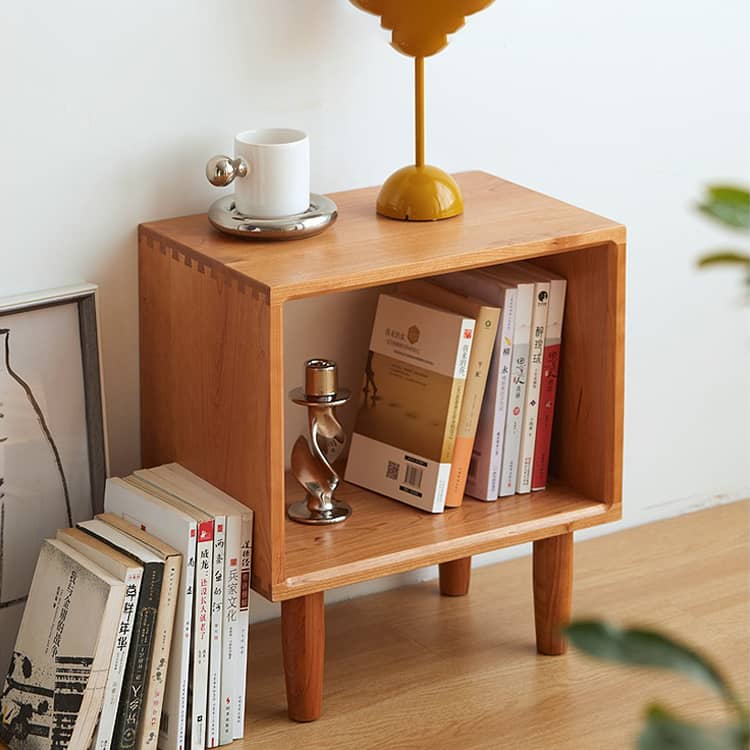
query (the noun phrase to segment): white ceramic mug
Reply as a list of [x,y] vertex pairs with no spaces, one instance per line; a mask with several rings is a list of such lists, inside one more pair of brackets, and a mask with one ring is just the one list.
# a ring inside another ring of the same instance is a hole
[[265,219],[285,217],[304,212],[310,207],[309,138],[303,131],[293,129],[271,128],[249,130],[237,134],[235,138],[235,157],[243,160],[247,166],[246,175],[235,177],[235,198],[237,209],[246,216]]

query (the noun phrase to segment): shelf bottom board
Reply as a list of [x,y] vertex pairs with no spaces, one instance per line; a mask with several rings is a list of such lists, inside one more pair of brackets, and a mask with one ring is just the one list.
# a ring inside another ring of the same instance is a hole
[[[353,507],[353,515],[343,523],[330,526],[309,526],[285,520],[285,580],[273,587],[273,600],[282,600],[518,544],[619,519],[621,508],[587,498],[563,486],[552,484],[544,491],[512,496],[487,503],[466,496],[462,506],[439,514],[429,514],[343,481],[336,495]],[[302,491],[297,492],[295,479],[287,476],[288,503],[301,499]]]

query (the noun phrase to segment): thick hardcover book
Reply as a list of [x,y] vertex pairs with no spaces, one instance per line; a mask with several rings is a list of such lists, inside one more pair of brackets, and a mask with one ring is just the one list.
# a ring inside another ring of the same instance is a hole
[[462,504],[468,478],[479,417],[496,339],[501,309],[490,305],[474,297],[445,288],[437,283],[421,280],[416,280],[399,284],[399,290],[418,301],[474,318],[476,322],[458,427],[451,464],[445,507],[458,507]]
[[544,275],[550,279],[550,295],[547,324],[545,332],[545,338],[538,420],[531,486],[532,491],[545,489],[548,475],[552,432],[559,366],[567,280],[543,269],[538,269],[539,273]]
[[14,750],[80,750],[89,747],[103,701],[112,653],[125,598],[126,585],[76,550],[57,540],[45,540],[42,544],[7,676],[0,695],[0,739]]
[[501,317],[479,416],[466,485],[466,494],[485,501],[495,501],[498,497],[510,378],[511,358],[516,306],[516,288],[480,271],[468,271],[437,277],[435,282],[449,289],[482,299],[502,309]]
[[57,539],[75,549],[119,580],[124,581],[126,587],[124,600],[117,631],[117,635],[110,662],[109,671],[102,708],[94,737],[93,750],[108,750],[111,745],[126,663],[129,651],[143,572],[143,567],[131,558],[121,553],[100,540],[76,528],[58,530]]
[[191,690],[191,676],[198,681],[200,676],[191,672],[192,635],[195,604],[195,578],[197,547],[198,525],[194,518],[155,496],[132,487],[118,484],[105,493],[105,510],[121,517],[164,541],[181,553],[183,561],[183,568],[173,630],[173,645],[170,659],[171,663],[167,678],[158,745],[159,750],[186,750],[190,722],[189,701]]
[[346,480],[426,511],[436,513],[443,512],[475,325],[474,319],[387,294],[381,294],[378,301],[358,413],[346,469]]
[[126,665],[112,744],[113,750],[133,750],[136,746],[138,730],[143,709],[143,700],[149,673],[149,666],[154,637],[164,571],[164,563],[154,552],[123,533],[98,519],[78,523],[78,527],[131,557],[143,566],[143,575],[134,624],[132,641]]
[[530,340],[530,351],[528,369],[528,380],[525,399],[519,454],[517,484],[516,489],[518,493],[529,493],[531,489],[531,481],[536,434],[542,371],[544,345],[550,285],[548,281],[538,281],[534,287],[534,302]]
[[251,559],[253,511],[180,465],[174,463],[136,472],[137,476],[178,497],[204,512],[213,514],[215,518],[223,515],[226,519],[224,561],[224,596],[221,683],[222,687],[221,716],[219,740],[222,745],[244,736],[244,712],[246,688],[247,648],[249,617],[248,607]]
[[[137,738],[137,750],[156,750],[169,669],[177,602],[179,598],[179,588],[182,565],[182,556],[177,550],[141,528],[112,513],[102,513],[97,517],[153,550],[164,562],[164,573],[146,691],[144,697],[144,708]],[[112,483],[119,480],[106,480]]]

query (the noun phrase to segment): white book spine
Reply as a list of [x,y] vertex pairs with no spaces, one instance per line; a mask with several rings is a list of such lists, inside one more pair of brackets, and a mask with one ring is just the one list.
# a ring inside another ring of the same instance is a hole
[[226,516],[224,575],[224,596],[222,641],[221,708],[219,740],[221,745],[230,743],[235,739],[234,730],[234,713],[239,699],[238,670],[240,630],[239,621],[242,526],[242,517],[238,514]]
[[191,746],[193,750],[205,750],[206,742],[206,720],[208,696],[211,605],[214,521],[198,522],[196,578],[193,639],[193,672],[191,726]]
[[237,684],[239,689],[237,704],[234,713],[234,739],[240,739],[244,737],[244,732],[249,638],[249,605],[252,557],[252,538],[253,516],[249,514],[242,516],[240,572],[239,635],[238,659],[236,665]]
[[214,539],[211,600],[209,664],[209,681],[206,747],[212,748],[220,745],[221,712],[223,696],[222,692],[223,630],[224,586],[226,519],[225,515],[215,515],[214,520]]
[[517,484],[516,488],[518,493],[530,493],[531,483],[541,380],[542,376],[543,355],[550,288],[549,282],[536,282],[534,292],[534,300],[530,338],[530,347],[527,384],[522,423],[518,465]]
[[143,568],[133,568],[127,574],[125,580],[125,595],[115,643],[110,662],[109,673],[103,703],[93,747],[97,750],[108,750],[111,744],[122,685],[124,672],[130,645],[143,572]]
[[191,528],[189,541],[183,555],[183,567],[180,586],[180,597],[178,601],[173,630],[173,648],[167,681],[158,745],[159,750],[185,750],[186,742],[190,688],[190,669],[191,639],[193,624],[194,594],[195,584],[197,523]]
[[485,419],[488,444],[482,446],[482,454],[486,452],[487,458],[485,462],[483,486],[485,500],[496,500],[499,494],[504,439],[506,424],[511,365],[512,346],[517,300],[517,289],[508,289],[505,294],[501,326],[493,355],[493,367],[496,372],[496,377],[486,411],[479,419]]
[[509,390],[503,446],[500,485],[498,495],[502,497],[514,494],[516,489],[516,480],[525,397],[530,343],[530,335],[533,307],[534,283],[519,283],[517,287],[517,303],[513,339]]

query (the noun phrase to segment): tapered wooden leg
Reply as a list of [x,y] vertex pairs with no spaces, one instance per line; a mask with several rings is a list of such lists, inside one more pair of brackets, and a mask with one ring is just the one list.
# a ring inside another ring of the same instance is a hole
[[324,594],[320,592],[281,602],[282,645],[289,719],[306,723],[317,719],[321,716],[324,661],[325,632],[324,615]]
[[573,532],[533,542],[533,586],[537,651],[542,654],[557,655],[565,653],[567,646],[566,641],[561,631],[569,622],[571,609],[573,574]]
[[463,596],[467,594],[469,590],[471,567],[471,557],[468,557],[439,564],[440,593],[444,596]]

